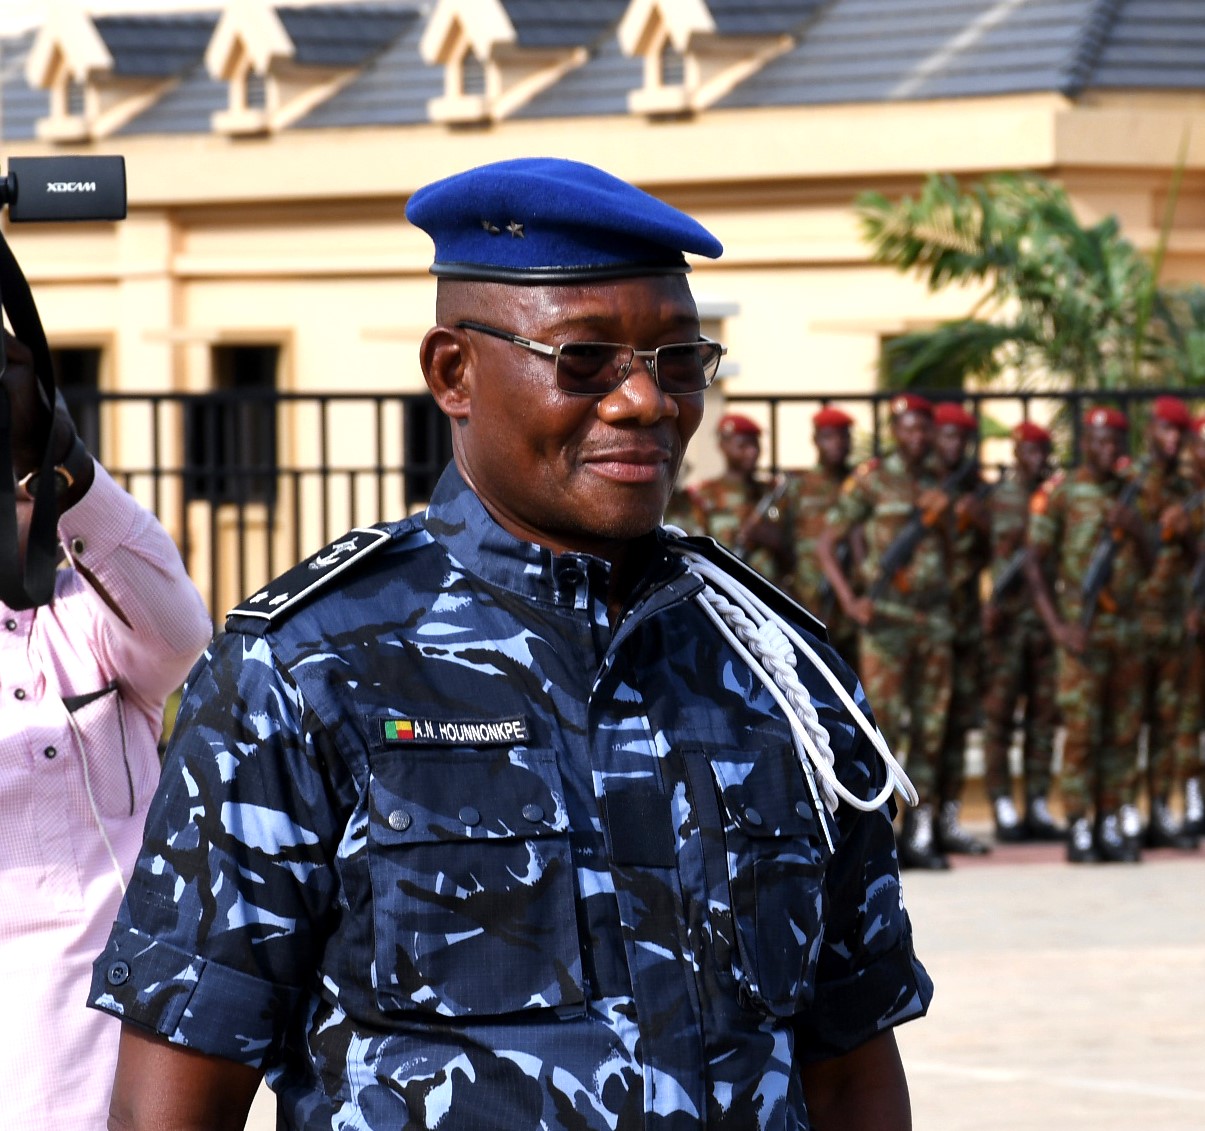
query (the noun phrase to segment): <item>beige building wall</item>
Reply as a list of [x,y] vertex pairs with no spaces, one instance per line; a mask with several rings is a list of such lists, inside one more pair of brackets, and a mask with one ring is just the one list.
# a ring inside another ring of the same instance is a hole
[[[1164,272],[1166,280],[1205,282],[1205,99],[1189,94],[1072,103],[1053,95],[953,102],[715,112],[659,123],[636,115],[594,120],[506,122],[476,129],[429,125],[392,129],[296,130],[260,137],[142,136],[72,146],[69,151],[125,154],[130,216],[121,224],[9,226],[7,236],[31,280],[51,344],[105,346],[102,382],[106,389],[202,391],[210,386],[210,349],[217,344],[279,343],[282,390],[422,391],[416,348],[434,313],[430,240],[404,222],[404,204],[415,187],[468,166],[520,155],[553,154],[597,163],[692,213],[726,243],[722,260],[699,263],[691,280],[705,317],[731,349],[710,420],[722,409],[723,395],[848,394],[872,390],[883,337],[969,313],[977,296],[952,290],[930,295],[921,281],[870,264],[851,204],[859,191],[913,192],[931,170],[971,179],[994,170],[1030,169],[1061,179],[1087,221],[1116,213],[1139,248],[1154,248],[1180,146],[1188,135],[1185,176]],[[779,463],[792,467],[812,461],[808,409],[783,410]],[[128,423],[111,431],[107,459],[137,466],[146,455],[147,427]],[[350,408],[338,422],[330,459],[355,462],[362,421]],[[718,466],[709,423],[690,458],[692,478],[714,473]],[[8,156],[59,152],[50,142],[9,146]],[[320,531],[306,529],[304,546],[321,545]],[[871,423],[862,413],[858,429],[864,445]]]

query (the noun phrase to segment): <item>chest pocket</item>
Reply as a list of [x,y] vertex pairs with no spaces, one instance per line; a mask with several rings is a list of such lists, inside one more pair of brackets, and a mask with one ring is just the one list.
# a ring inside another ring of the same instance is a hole
[[130,817],[154,788],[158,777],[158,760],[156,750],[131,750],[127,726],[126,706],[116,683],[93,692],[64,698],[68,722],[81,759],[85,785],[90,792],[100,815],[106,818]]
[[371,755],[368,848],[373,897],[375,978],[378,1006],[385,1012],[436,1013],[443,1016],[497,1015],[542,1009],[581,1007],[584,999],[574,904],[574,881],[565,800],[554,752],[527,748],[403,750],[393,747]]
[[[827,851],[811,797],[791,746],[775,744],[750,751],[707,751],[705,758],[709,786],[718,803],[717,817],[722,829],[725,875],[720,878],[728,922],[715,931],[717,962],[727,959],[744,1005],[781,1018],[799,1012],[811,1002],[827,910],[825,879]],[[715,852],[708,861],[709,874],[714,869]],[[714,898],[717,885],[708,875]]]

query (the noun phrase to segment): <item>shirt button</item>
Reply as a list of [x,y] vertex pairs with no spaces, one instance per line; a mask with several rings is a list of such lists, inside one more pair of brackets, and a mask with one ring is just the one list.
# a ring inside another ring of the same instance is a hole
[[536,824],[544,819],[544,811],[540,805],[534,803],[530,803],[523,806],[521,811],[524,818],[528,821]]
[[808,817],[810,808],[808,802],[802,800],[795,802],[794,810],[799,817]]
[[563,587],[575,587],[582,582],[584,575],[580,568],[576,566],[570,566],[561,570],[557,579]]
[[16,699],[20,700],[24,700],[26,697],[26,693],[24,689],[19,688],[14,691],[14,695]]
[[763,818],[759,811],[755,808],[751,806],[746,808],[745,813],[745,818],[749,825],[756,827],[760,827],[763,823]]
[[44,749],[44,757],[48,759],[52,759],[56,757],[57,753],[57,749],[53,746],[49,746]]
[[391,829],[401,832],[407,830],[411,823],[411,817],[406,811],[400,810],[395,810],[388,815],[388,823]]
[[122,985],[130,979],[130,969],[128,964],[122,960],[116,960],[110,964],[106,972],[106,980],[110,985],[115,987]]
[[72,556],[79,556],[85,551],[85,544],[82,538],[77,537],[72,539],[70,547]]
[[474,807],[466,805],[461,808],[458,815],[461,822],[467,826],[475,826],[481,822],[481,813]]
[[12,618],[8,618],[5,622],[5,628],[9,631],[15,631],[18,627],[18,622]]

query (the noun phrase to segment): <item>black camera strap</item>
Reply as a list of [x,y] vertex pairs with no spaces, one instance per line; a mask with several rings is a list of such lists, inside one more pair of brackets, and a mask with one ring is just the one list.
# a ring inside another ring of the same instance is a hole
[[[12,469],[12,414],[7,390],[0,383],[0,599],[10,608],[20,610],[48,604],[53,596],[58,556],[58,503],[56,495],[52,445],[55,393],[52,357],[30,287],[5,238],[0,232],[0,310],[7,314],[15,337],[31,349],[35,373],[49,408],[50,423],[45,437],[25,555],[22,562],[16,510],[16,484]],[[0,340],[0,374],[7,368],[7,360]]]

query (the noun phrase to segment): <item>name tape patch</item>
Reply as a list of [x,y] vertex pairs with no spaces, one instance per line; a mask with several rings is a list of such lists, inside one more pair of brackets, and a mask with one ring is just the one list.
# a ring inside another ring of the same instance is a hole
[[469,745],[473,746],[508,745],[527,741],[530,735],[524,717],[493,720],[444,720],[425,718],[401,718],[377,719],[382,742],[388,745]]

